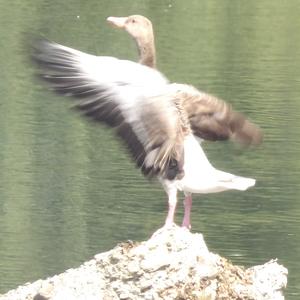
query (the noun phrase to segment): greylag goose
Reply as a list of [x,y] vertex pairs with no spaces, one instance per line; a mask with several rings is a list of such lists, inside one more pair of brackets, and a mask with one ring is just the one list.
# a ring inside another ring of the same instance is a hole
[[[139,54],[139,63],[146,65],[152,68],[156,68],[156,55],[155,42],[152,24],[150,20],[143,16],[139,15],[133,15],[126,17],[114,17],[112,16],[107,18],[108,23],[117,28],[126,30],[133,38],[136,42]],[[200,96],[202,97],[201,101],[196,100],[197,104],[190,103],[183,106],[191,124],[194,134],[200,136],[205,139],[227,139],[228,137],[227,132],[224,136],[222,133],[222,128],[218,125],[218,137],[208,135],[203,132],[203,128],[206,127],[205,121],[199,119],[203,119],[203,112],[198,113],[195,109],[200,111],[205,110],[210,111],[211,101],[214,105],[219,101],[214,97],[204,93]],[[241,142],[245,144],[259,144],[262,139],[262,133],[251,125],[248,129],[248,124],[244,122],[243,134],[240,133]],[[192,200],[191,193],[185,193],[185,198],[184,202],[186,214],[182,226],[190,226],[189,218]],[[243,118],[240,114],[239,118],[236,114],[237,119]],[[235,126],[239,126],[242,124],[238,122]],[[189,98],[189,101],[193,102],[193,99]],[[210,123],[209,126],[217,126]],[[212,102],[210,98],[215,98]],[[223,105],[222,100],[219,105]]]
[[147,177],[157,176],[168,195],[169,208],[165,223],[166,227],[174,223],[174,217],[177,200],[177,191],[181,190],[186,194],[184,216],[182,226],[190,228],[191,193],[213,193],[232,189],[239,190],[245,190],[255,184],[255,179],[241,177],[215,169],[208,160],[196,138],[213,140],[229,138],[247,143],[257,142],[262,138],[259,128],[250,122],[242,115],[232,110],[231,106],[212,96],[203,93],[191,86],[187,85],[171,83],[158,71],[138,63],[106,56],[94,56],[41,38],[33,46],[32,58],[38,64],[39,76],[48,83],[51,89],[74,100],[75,107],[82,111],[84,115],[96,121],[103,122],[114,128],[116,132],[124,141],[137,165]]

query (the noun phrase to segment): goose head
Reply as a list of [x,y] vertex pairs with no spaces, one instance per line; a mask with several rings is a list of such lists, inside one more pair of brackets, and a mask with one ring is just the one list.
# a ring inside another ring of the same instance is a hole
[[128,32],[131,37],[135,40],[137,45],[140,57],[139,62],[150,67],[155,68],[156,63],[155,48],[153,29],[151,21],[145,17],[140,15],[133,15],[126,17],[111,17],[113,16],[107,18],[107,22],[111,25],[117,28],[122,29]]

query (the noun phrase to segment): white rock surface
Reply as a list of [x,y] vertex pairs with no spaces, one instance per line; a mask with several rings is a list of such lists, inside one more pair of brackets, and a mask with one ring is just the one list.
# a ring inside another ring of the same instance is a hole
[[119,245],[112,250],[95,256],[95,258],[74,269],[70,269],[59,275],[43,280],[39,280],[33,283],[28,283],[1,296],[0,300],[36,300],[87,299],[91,300],[96,299],[108,300],[121,299],[147,299],[151,300],[198,299],[265,299],[279,300],[283,299],[282,291],[287,283],[287,269],[278,264],[275,259],[265,264],[247,269],[233,265],[224,258],[209,252],[201,234],[193,234],[184,229],[175,226],[168,229],[160,229],[147,241],[140,243],[127,242]]

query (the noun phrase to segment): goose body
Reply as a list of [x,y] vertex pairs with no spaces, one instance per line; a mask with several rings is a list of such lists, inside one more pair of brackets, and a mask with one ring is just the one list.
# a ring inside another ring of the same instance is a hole
[[114,128],[116,133],[125,143],[137,165],[147,177],[157,176],[167,193],[169,201],[169,209],[165,224],[173,224],[177,198],[177,190],[185,192],[185,211],[183,226],[190,228],[191,193],[210,193],[219,192],[230,189],[244,190],[254,185],[256,180],[237,176],[215,169],[208,160],[201,146],[196,138],[204,138],[213,140],[230,138],[251,143],[260,139],[261,135],[259,128],[234,111],[230,106],[221,100],[201,92],[190,86],[171,83],[157,70],[141,64],[108,56],[93,56],[56,43],[40,39],[34,44],[32,58],[38,64],[39,76],[48,83],[51,89],[74,100],[74,106],[91,119],[105,123]]

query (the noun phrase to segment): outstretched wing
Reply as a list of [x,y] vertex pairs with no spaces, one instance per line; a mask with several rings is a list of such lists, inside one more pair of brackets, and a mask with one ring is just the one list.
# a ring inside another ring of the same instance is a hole
[[48,83],[51,88],[58,93],[76,99],[75,106],[87,116],[97,121],[104,122],[110,126],[115,128],[119,136],[124,140],[137,164],[142,170],[144,174],[150,176],[158,174],[171,179],[182,175],[183,153],[182,143],[183,135],[176,107],[170,99],[163,100],[157,96],[168,83],[166,79],[157,71],[133,62],[109,57],[91,55],[45,40],[39,40],[34,44],[32,57],[39,67],[39,76]]
[[169,88],[169,93],[172,94],[176,102],[180,104],[187,115],[194,134],[202,139],[215,141],[216,140],[224,140],[231,139],[245,145],[257,145],[261,143],[263,138],[263,134],[259,127],[250,121],[241,113],[237,112],[232,109],[231,105],[216,97],[199,91],[192,87],[192,86],[180,84],[171,84]]

